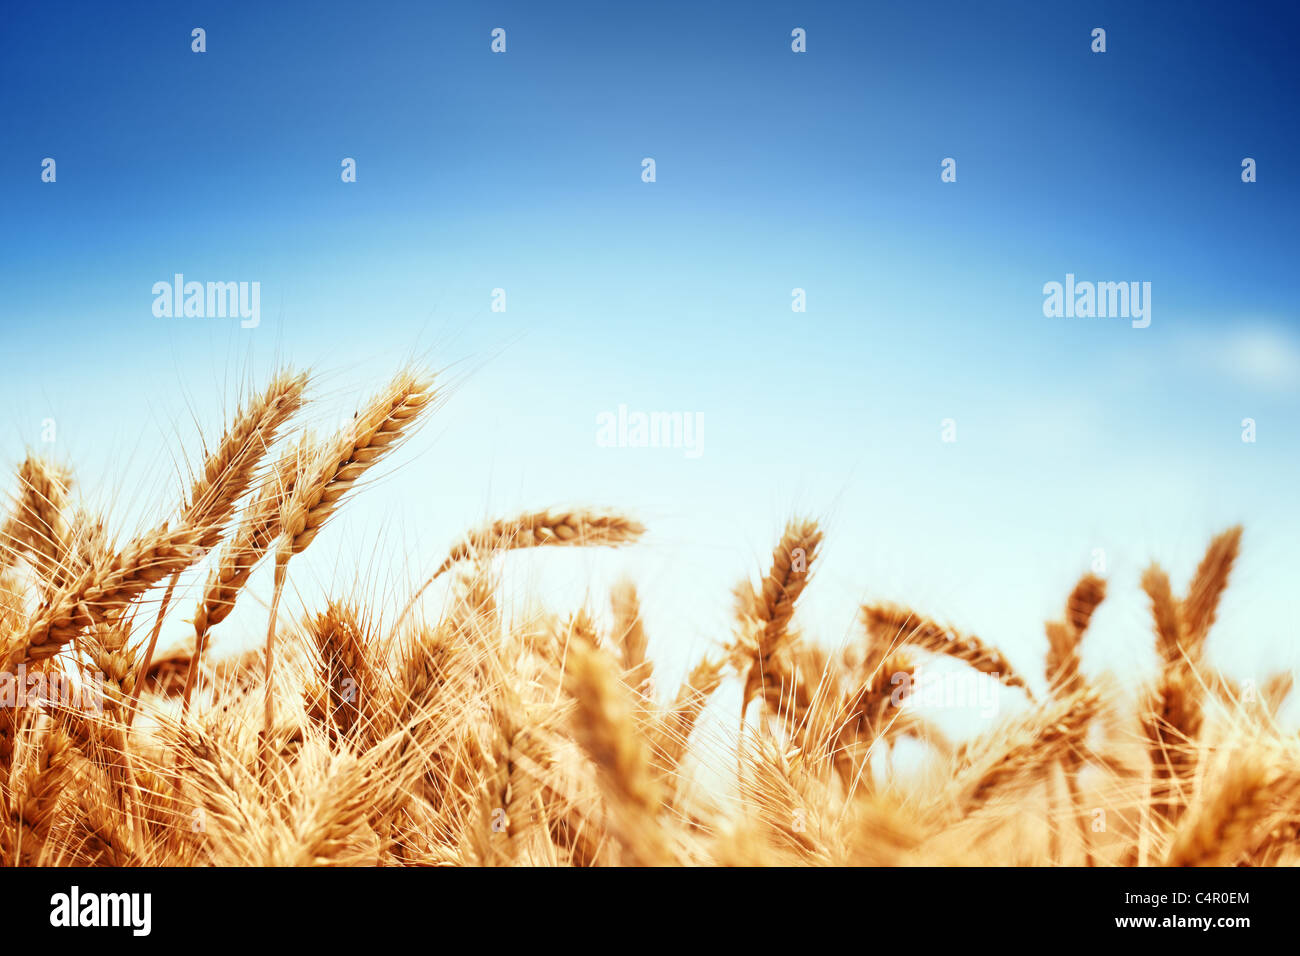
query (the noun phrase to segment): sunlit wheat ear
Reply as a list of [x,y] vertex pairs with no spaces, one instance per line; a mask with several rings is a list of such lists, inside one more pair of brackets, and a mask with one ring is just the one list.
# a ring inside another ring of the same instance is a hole
[[1054,693],[1072,693],[1080,688],[1080,659],[1081,641],[1096,608],[1105,598],[1106,582],[1093,574],[1086,574],[1077,582],[1068,599],[1063,619],[1046,624],[1048,643],[1046,675]]
[[110,560],[112,554],[111,545],[104,519],[80,507],[74,510],[68,524],[67,536],[58,566],[55,570],[54,583],[56,589],[66,586],[94,566],[102,566]]
[[43,660],[57,653],[85,629],[108,621],[111,616],[121,612],[161,579],[191,566],[202,554],[198,530],[184,525],[172,529],[165,524],[136,539],[101,565],[90,568],[69,585],[58,590],[47,604],[34,615],[26,629],[11,640],[0,669],[16,668],[19,663]]
[[1204,724],[1204,688],[1196,672],[1184,663],[1172,663],[1163,669],[1155,685],[1143,702],[1141,721],[1147,739],[1152,768],[1151,809],[1158,820],[1177,820],[1185,806],[1185,795],[1197,762],[1197,742]]
[[255,568],[281,533],[283,504],[293,492],[301,472],[301,460],[307,453],[309,439],[304,437],[296,446],[282,455],[268,476],[264,478],[254,499],[246,508],[234,535],[225,543],[209,575],[194,615],[195,649],[188,668],[183,695],[183,713],[188,710],[196,684],[209,631],[232,613],[237,598]]
[[1066,620],[1076,632],[1082,635],[1088,628],[1095,610],[1106,598],[1106,581],[1096,575],[1090,573],[1082,576],[1073,589],[1067,601],[1066,612]]
[[[1061,620],[1048,622],[1045,627],[1048,644],[1045,672],[1051,691],[1057,698],[1076,693],[1084,686],[1080,670],[1082,638],[1098,605],[1105,599],[1106,582],[1093,574],[1085,574],[1076,584],[1066,603],[1065,614]],[[1086,866],[1093,866],[1088,824],[1083,815],[1078,779],[1081,760],[1077,751],[1067,752],[1062,762],[1072,813],[1079,826]],[[1059,859],[1058,832],[1053,828],[1051,832],[1051,855],[1054,860]],[[1049,804],[1054,804],[1054,799],[1050,794],[1051,783],[1049,778]]]
[[143,863],[129,830],[120,817],[109,808],[109,802],[95,787],[77,790],[73,838],[76,842],[80,865],[118,867],[137,866]]
[[611,822],[628,863],[639,865],[664,864],[672,860],[657,818],[662,793],[651,766],[649,748],[638,727],[630,694],[620,680],[614,659],[605,651],[597,647],[585,628],[575,628],[570,641],[563,686],[575,702],[573,732],[599,770],[602,787],[615,819]]
[[[184,523],[201,530],[198,545],[206,550],[217,545],[234,513],[237,503],[251,487],[257,469],[282,427],[302,405],[308,376],[285,371],[275,376],[266,390],[238,412],[216,447],[205,457],[202,472],[194,481],[182,513]],[[150,665],[165,616],[179,576],[173,575],[163,596],[149,640],[139,664],[137,683],[138,687]],[[135,716],[133,707],[129,720]]]
[[373,653],[363,622],[356,608],[337,602],[331,602],[328,607],[309,622],[308,630],[316,646],[320,660],[318,679],[325,693],[324,712],[318,717],[331,735],[350,737],[369,721],[373,711],[376,683],[371,657]]
[[193,483],[183,512],[186,522],[202,529],[201,545],[209,549],[218,542],[240,499],[252,485],[257,467],[277,438],[281,428],[301,406],[307,382],[307,374],[284,371],[275,376],[264,391],[238,412],[216,447],[205,457],[201,473]]
[[224,859],[256,859],[270,840],[270,808],[263,804],[262,789],[231,741],[221,739],[205,729],[190,724],[183,726],[164,724],[161,729],[169,757],[174,761],[179,771],[177,781],[182,786],[186,801],[202,813],[203,831],[211,836],[203,842],[204,862],[215,863]]
[[591,509],[567,510],[546,509],[524,513],[508,519],[499,519],[468,533],[462,541],[455,545],[435,571],[417,588],[396,619],[392,630],[397,631],[422,594],[434,581],[457,563],[494,553],[539,547],[616,547],[632,543],[644,535],[645,527],[634,520],[614,512]]
[[1065,698],[1044,703],[1025,715],[1017,717],[958,750],[955,760],[957,767],[950,786],[954,801],[961,815],[972,812],[998,796],[1007,796],[1034,784],[1065,754],[1082,747],[1087,729],[1102,704],[1098,690],[1086,688]]
[[1237,862],[1253,845],[1255,836],[1264,829],[1279,800],[1285,798],[1294,803],[1296,791],[1295,773],[1284,774],[1261,755],[1244,752],[1232,759],[1226,769],[1212,780],[1207,776],[1205,783],[1208,792],[1191,813],[1187,814],[1176,832],[1165,863],[1169,866],[1229,866]]
[[308,546],[362,476],[408,436],[421,413],[430,407],[437,395],[432,378],[405,371],[397,376],[390,385],[359,412],[357,417],[332,439],[323,443],[303,464],[303,475],[285,504],[282,531],[288,553],[297,554]]
[[791,686],[790,673],[781,660],[790,638],[789,626],[796,605],[808,584],[824,534],[815,520],[793,519],[787,523],[780,540],[773,551],[771,567],[756,591],[746,581],[737,586],[735,593],[739,631],[731,649],[732,662],[746,674],[742,698],[742,715],[751,700],[761,695],[771,710],[779,714],[782,703],[782,688]]
[[1214,622],[1219,601],[1227,585],[1230,573],[1239,553],[1242,527],[1236,526],[1216,536],[1211,542],[1194,576],[1182,605],[1182,616],[1191,653],[1199,653]]
[[847,851],[843,864],[853,866],[893,866],[905,864],[914,859],[913,854],[923,843],[928,834],[925,825],[895,802],[873,793],[855,801],[852,814],[847,823]]
[[611,593],[611,607],[613,614],[613,639],[620,652],[624,680],[635,690],[645,693],[653,677],[653,664],[647,657],[648,638],[641,615],[640,604],[635,586],[631,581],[623,580],[616,584]]
[[832,808],[818,804],[816,782],[806,770],[798,750],[788,750],[765,728],[760,728],[753,737],[742,745],[742,765],[745,771],[740,782],[741,795],[762,827],[766,839],[778,849],[792,854],[801,863],[829,863],[831,858],[830,840],[838,834],[825,818]]
[[1181,661],[1183,657],[1184,632],[1179,605],[1173,595],[1168,576],[1158,564],[1153,563],[1142,573],[1141,586],[1148,596],[1155,629],[1157,650],[1163,663],[1168,664]]
[[306,549],[362,476],[398,445],[409,434],[419,415],[431,406],[436,395],[432,379],[404,370],[335,438],[324,443],[300,465],[301,473],[283,508],[279,541],[275,556],[275,578],[266,643],[265,732],[270,733],[274,719],[273,675],[276,616],[290,558]]
[[1149,803],[1155,818],[1161,821],[1175,818],[1183,805],[1179,789],[1188,777],[1195,758],[1193,749],[1203,721],[1200,690],[1186,654],[1182,609],[1173,595],[1168,575],[1154,562],[1142,573],[1141,584],[1150,601],[1158,655],[1161,661],[1161,672],[1156,684],[1144,702],[1141,723],[1146,736],[1153,770]]
[[49,839],[64,792],[74,778],[72,741],[56,726],[51,726],[41,738],[35,758],[29,762],[19,780],[15,781],[11,798],[14,829],[0,823],[0,843],[11,844],[0,851],[5,859],[14,859],[16,850],[21,852],[19,861],[26,865],[37,865]]
[[836,697],[826,699],[809,725],[810,732],[803,736],[808,753],[824,753],[851,793],[873,787],[869,759],[879,743],[886,752],[908,725],[904,719],[907,712],[900,705],[906,701],[915,685],[916,667],[914,659],[904,651],[895,651],[860,683],[851,683]]
[[40,457],[29,455],[18,468],[19,493],[12,513],[0,527],[0,570],[6,568],[21,554],[28,553],[46,591],[56,585],[68,543],[69,529],[63,514],[71,484],[71,472]]
[[574,511],[545,510],[525,513],[509,519],[498,520],[471,533],[451,551],[434,573],[435,578],[457,562],[485,553],[539,547],[572,546],[586,547],[603,546],[615,547],[636,541],[646,531],[640,523],[617,513],[586,509]]
[[1157,820],[1177,821],[1185,806],[1184,796],[1197,763],[1196,745],[1204,723],[1204,693],[1209,682],[1201,669],[1206,639],[1239,549],[1242,528],[1237,526],[1213,538],[1193,578],[1187,598],[1180,602],[1174,598],[1167,574],[1154,562],[1143,575],[1141,584],[1150,599],[1156,635],[1156,648],[1162,662],[1161,673],[1141,716],[1153,768],[1151,806]]
[[1033,695],[1022,677],[1016,672],[998,649],[973,635],[964,634],[935,622],[901,606],[883,604],[862,607],[862,617],[864,624],[876,647],[913,647],[954,658],[1010,687],[1020,688],[1032,701]]
[[688,751],[691,734],[708,701],[721,684],[724,676],[726,664],[723,660],[706,657],[696,664],[683,682],[670,706],[661,718],[654,738],[653,761],[666,787],[671,790],[675,785],[675,775]]

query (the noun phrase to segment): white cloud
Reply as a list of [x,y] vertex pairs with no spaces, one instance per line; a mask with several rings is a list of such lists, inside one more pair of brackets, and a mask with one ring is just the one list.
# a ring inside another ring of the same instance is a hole
[[1278,324],[1260,321],[1232,320],[1232,325],[1199,332],[1182,342],[1180,363],[1186,371],[1212,374],[1240,385],[1261,390],[1290,391],[1300,389],[1300,341],[1292,331]]
[[1225,371],[1247,383],[1276,388],[1290,388],[1300,385],[1300,343],[1283,330],[1263,326],[1235,331],[1219,354],[1219,361]]

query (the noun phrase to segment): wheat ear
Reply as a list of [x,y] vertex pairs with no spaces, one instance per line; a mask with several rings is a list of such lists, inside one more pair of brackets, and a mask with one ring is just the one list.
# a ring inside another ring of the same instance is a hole
[[1010,687],[1020,688],[1032,701],[1033,695],[1027,685],[998,649],[973,635],[965,634],[939,624],[904,607],[888,604],[865,606],[862,610],[864,624],[876,647],[910,646],[954,658]]
[[317,453],[302,464],[303,472],[285,505],[281,521],[281,534],[275,557],[275,582],[266,642],[265,733],[269,734],[274,724],[273,674],[276,614],[290,558],[305,549],[340,506],[343,498],[366,472],[396,447],[409,432],[419,415],[432,405],[436,395],[432,380],[404,370],[336,437],[319,448]]
[[1241,527],[1237,525],[1213,538],[1194,576],[1186,600],[1175,600],[1166,573],[1154,563],[1144,572],[1141,583],[1151,602],[1157,648],[1162,664],[1161,673],[1147,703],[1142,722],[1153,767],[1150,804],[1158,819],[1176,821],[1186,805],[1181,793],[1195,770],[1197,755],[1194,748],[1204,722],[1204,680],[1201,669],[1206,639],[1240,547]]
[[706,656],[691,671],[681,685],[672,704],[660,720],[654,739],[653,753],[656,767],[669,789],[673,789],[673,777],[687,754],[691,734],[709,699],[721,684],[724,676],[725,662]]
[[300,473],[300,462],[306,444],[305,440],[281,457],[270,474],[262,482],[259,492],[247,509],[233,537],[227,541],[209,575],[194,615],[195,648],[189,663],[183,693],[182,714],[187,713],[196,684],[202,657],[211,628],[221,623],[233,610],[237,597],[256,566],[281,532],[281,515],[284,503],[295,487]]
[[[1076,584],[1067,601],[1063,620],[1047,622],[1048,651],[1046,665],[1046,675],[1053,694],[1059,698],[1078,692],[1084,686],[1080,669],[1082,638],[1097,607],[1105,598],[1106,585],[1104,580],[1092,574],[1085,574]],[[1080,831],[1086,866],[1093,866],[1090,831],[1083,814],[1082,799],[1078,784],[1079,758],[1076,751],[1067,751],[1061,762],[1072,812]],[[1056,845],[1058,841],[1057,832],[1053,827],[1051,834],[1053,860],[1059,858]],[[1049,802],[1055,801],[1049,792]]]
[[58,580],[63,556],[67,546],[69,531],[63,513],[71,484],[69,471],[41,458],[29,455],[20,466],[18,472],[20,491],[14,512],[0,531],[0,571],[9,565],[12,559],[25,551],[30,555],[44,585],[51,589]]
[[620,651],[624,680],[635,690],[644,694],[651,684],[653,673],[653,664],[647,657],[648,639],[642,618],[636,587],[631,581],[623,580],[616,584],[611,593],[611,607],[613,614],[613,638]]
[[1100,708],[1100,695],[1095,689],[1085,688],[1075,694],[1039,705],[1037,709],[967,746],[960,748],[956,757],[958,768],[953,781],[958,806],[965,815],[987,803],[994,795],[1033,783],[1064,754],[1081,747],[1088,725]]
[[437,568],[414,592],[395,621],[393,628],[395,633],[426,589],[439,577],[456,564],[486,553],[540,547],[570,546],[593,547],[597,546],[618,547],[635,541],[644,534],[646,528],[638,522],[616,513],[591,509],[568,511],[546,509],[524,513],[509,519],[499,519],[468,533],[448,554]]
[[775,712],[781,709],[781,690],[787,683],[788,669],[784,666],[781,655],[789,641],[789,625],[796,605],[808,584],[815,559],[823,539],[823,533],[815,520],[794,519],[788,522],[773,553],[771,568],[756,591],[744,583],[736,589],[737,613],[742,631],[733,651],[739,659],[748,659],[748,668],[741,703],[743,711],[755,696],[761,695]]
[[1182,615],[1190,654],[1199,654],[1214,622],[1220,598],[1227,585],[1230,573],[1239,553],[1242,527],[1235,526],[1213,538],[1194,576],[1182,605]]
[[574,733],[598,769],[601,783],[611,808],[616,835],[629,861],[640,866],[667,863],[670,858],[662,827],[656,822],[662,793],[652,767],[649,750],[638,727],[630,694],[619,678],[613,657],[593,644],[586,628],[574,627],[564,677],[564,688],[575,702]]
[[1175,835],[1165,862],[1167,866],[1232,866],[1250,849],[1253,836],[1261,830],[1277,798],[1294,785],[1264,761],[1247,753],[1234,758],[1196,813],[1187,816]]
[[191,566],[202,553],[198,545],[199,531],[187,525],[172,529],[163,526],[135,540],[101,566],[90,568],[69,586],[62,589],[36,614],[25,629],[11,640],[3,658],[6,667],[16,668],[19,663],[41,660],[56,654],[86,628],[105,623],[164,577]]
[[[198,545],[207,551],[216,545],[239,500],[251,486],[256,468],[276,439],[278,431],[301,406],[307,382],[306,374],[295,374],[286,370],[274,377],[264,392],[238,412],[215,449],[205,459],[202,474],[195,479],[183,511],[186,524],[202,529]],[[164,593],[146,649],[139,663],[135,689],[127,716],[128,727],[134,719],[136,702],[155,651],[162,625],[179,577],[178,572],[172,576]]]

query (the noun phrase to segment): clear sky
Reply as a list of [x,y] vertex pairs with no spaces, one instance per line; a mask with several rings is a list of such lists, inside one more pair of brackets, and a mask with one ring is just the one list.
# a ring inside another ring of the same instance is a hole
[[[6,12],[0,31],[0,313],[5,353],[0,388],[0,462],[10,467],[32,446],[73,464],[88,502],[111,509],[124,534],[180,498],[183,466],[232,409],[242,387],[283,359],[319,370],[320,425],[345,414],[411,355],[448,370],[451,398],[377,487],[364,491],[294,573],[302,598],[357,576],[378,594],[401,593],[471,523],[527,506],[604,503],[634,512],[652,528],[645,546],[625,555],[548,555],[514,562],[549,593],[603,605],[602,587],[624,570],[641,583],[654,650],[674,675],[727,629],[730,584],[760,567],[791,511],[820,515],[830,538],[805,614],[810,628],[834,643],[851,636],[859,600],[900,599],[998,642],[1023,671],[1041,671],[1042,626],[1101,547],[1113,585],[1086,662],[1139,679],[1152,661],[1138,573],[1155,557],[1182,588],[1212,533],[1245,522],[1244,554],[1210,647],[1213,658],[1242,677],[1296,663],[1300,328],[1297,300],[1297,14],[1295,4],[963,3],[48,4]],[[1151,283],[1151,326],[1116,318],[1045,318],[1043,285],[1066,278]],[[154,316],[152,286],[179,273],[193,281],[259,281],[262,321]],[[702,415],[703,454],[597,445],[596,417],[619,406]],[[43,419],[59,423],[53,447],[40,444]],[[1093,27],[1106,29],[1106,53],[1091,52]],[[340,181],[343,158],[356,160],[356,183]],[[791,51],[793,28],[806,29],[807,52]],[[1257,182],[1242,183],[1243,158],[1257,161]],[[206,53],[191,51],[193,28],[206,30]],[[490,50],[495,27],[506,29],[506,53]],[[807,312],[792,312],[792,289],[805,289]],[[939,177],[946,157],[956,159],[956,183]],[[491,311],[493,289],[506,290],[506,312]],[[56,182],[41,181],[44,158],[56,160]],[[1256,421],[1256,442],[1242,442],[1244,418]],[[943,420],[954,420],[957,441],[940,441]]]

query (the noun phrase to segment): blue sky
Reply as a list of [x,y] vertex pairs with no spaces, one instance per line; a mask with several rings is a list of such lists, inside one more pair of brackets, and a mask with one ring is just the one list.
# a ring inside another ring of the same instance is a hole
[[[1213,651],[1241,673],[1285,658],[1294,642],[1300,337],[1296,298],[1296,13],[1290,4],[955,3],[659,4],[49,4],[8,17],[0,43],[0,157],[3,462],[17,462],[48,416],[60,422],[55,454],[75,465],[90,499],[143,520],[181,488],[180,462],[278,359],[320,370],[321,421],[347,413],[387,370],[414,354],[453,370],[455,393],[391,478],[353,507],[300,586],[347,579],[332,557],[353,537],[405,581],[474,519],[530,505],[600,502],[638,512],[653,528],[647,547],[629,556],[550,556],[530,572],[597,604],[604,576],[628,570],[641,579],[658,652],[681,667],[725,629],[730,582],[761,564],[786,514],[800,508],[825,517],[831,544],[807,613],[832,641],[850,633],[858,599],[898,598],[996,639],[1026,671],[1041,665],[1041,618],[1055,612],[1097,546],[1112,558],[1112,600],[1099,616],[1098,665],[1141,672],[1148,643],[1136,574],[1157,557],[1184,583],[1210,533],[1244,520],[1246,552]],[[233,319],[156,319],[150,287],[178,272],[198,281],[260,281],[262,324],[246,331]],[[618,406],[701,413],[706,453],[596,447],[595,417]],[[1042,285],[1065,278],[1152,283],[1152,323],[1043,317]],[[1090,52],[1092,28],[1107,29],[1107,53]],[[1240,182],[1245,156],[1258,161],[1258,183]],[[492,28],[507,30],[507,53],[490,52]],[[357,160],[357,183],[340,182],[342,158]],[[939,181],[944,157],[957,159],[957,183]],[[207,53],[191,52],[191,28],[207,30]],[[957,443],[939,442],[942,419],[957,421]],[[807,30],[807,53],[790,51],[792,28]],[[808,312],[791,312],[792,288],[807,290]],[[40,181],[42,158],[56,158],[57,182]],[[489,311],[492,289],[507,290],[507,312]],[[1245,417],[1257,420],[1258,442],[1240,441]],[[657,182],[641,182],[642,158],[655,158]]]

